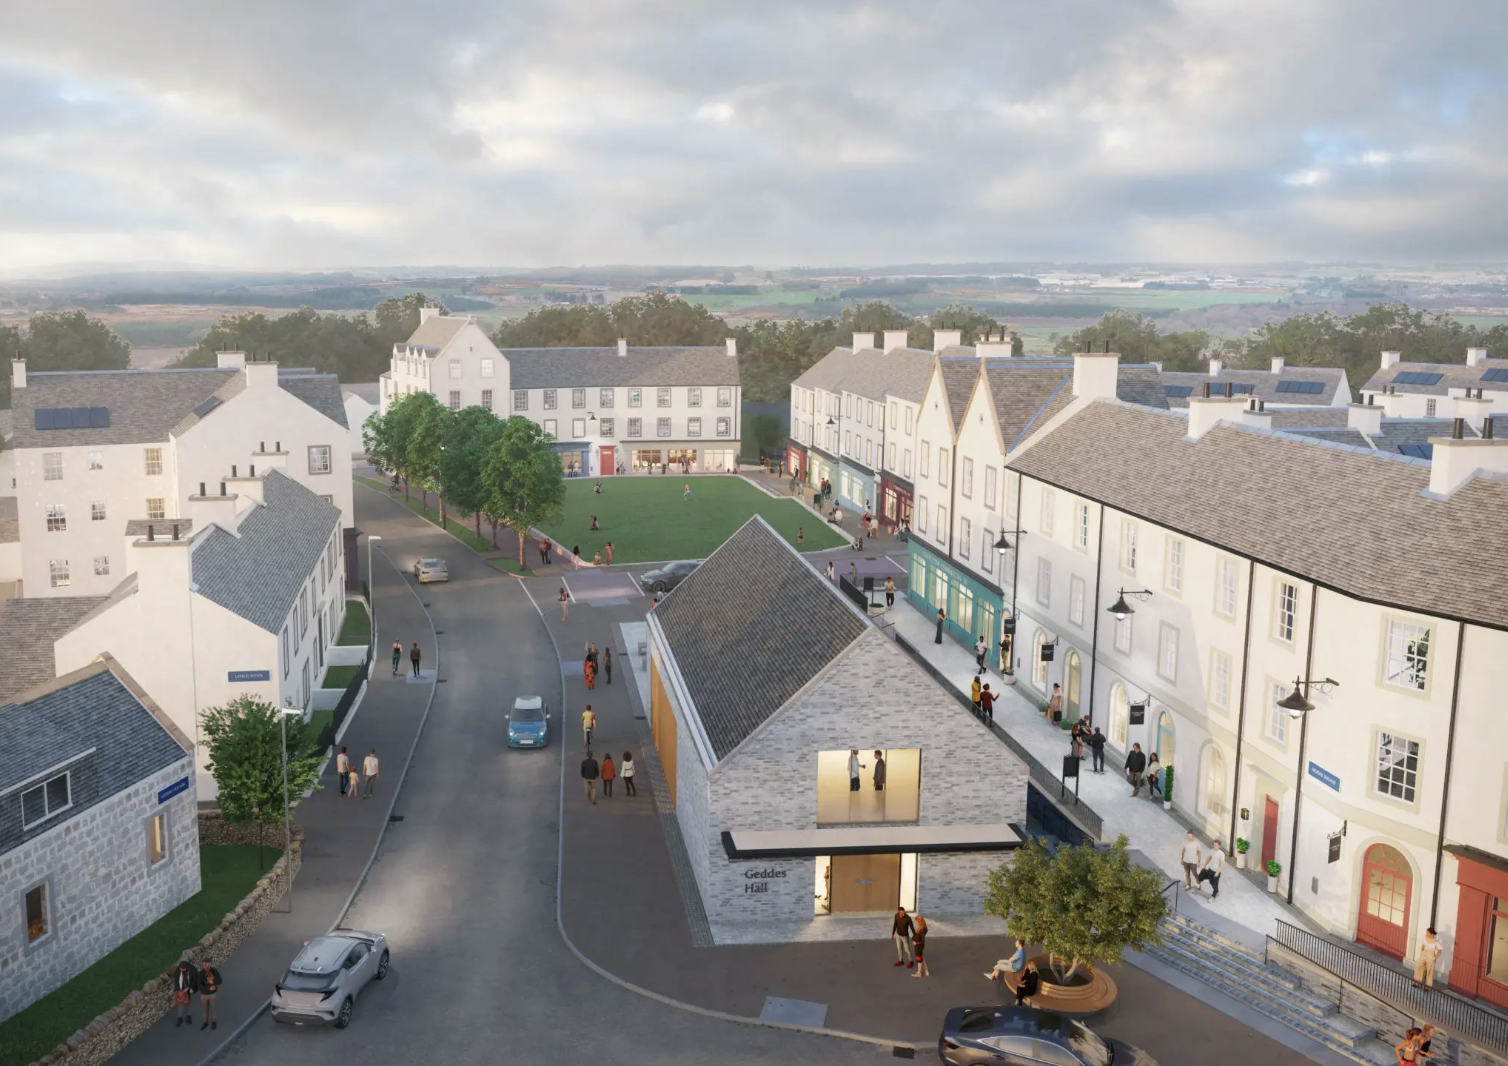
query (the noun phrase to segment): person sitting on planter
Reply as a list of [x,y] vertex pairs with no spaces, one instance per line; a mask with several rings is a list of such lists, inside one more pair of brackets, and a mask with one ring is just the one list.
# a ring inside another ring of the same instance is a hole
[[1015,990],[1015,1005],[1021,1005],[1040,992],[1040,976],[1034,963],[1027,963]]

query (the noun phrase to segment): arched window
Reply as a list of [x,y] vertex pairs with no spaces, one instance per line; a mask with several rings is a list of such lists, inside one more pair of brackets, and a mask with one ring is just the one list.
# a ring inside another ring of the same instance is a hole
[[1065,691],[1064,710],[1066,720],[1077,721],[1082,714],[1081,687],[1081,660],[1078,652],[1071,649],[1065,657],[1064,686]]
[[1223,752],[1213,743],[1204,748],[1203,760],[1201,809],[1214,818],[1223,818],[1227,812],[1224,802],[1226,784],[1226,767]]
[[1031,676],[1033,685],[1039,689],[1045,691],[1047,687],[1048,671],[1048,664],[1042,660],[1042,650],[1047,641],[1045,631],[1039,629],[1034,637],[1032,667]]
[[1129,704],[1126,690],[1119,681],[1112,685],[1110,693],[1110,741],[1124,750],[1127,748],[1129,715]]

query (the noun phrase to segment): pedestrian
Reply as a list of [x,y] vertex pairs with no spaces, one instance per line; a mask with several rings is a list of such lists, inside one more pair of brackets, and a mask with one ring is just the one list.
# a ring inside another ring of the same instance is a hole
[[589,531],[599,531],[598,518],[595,514],[590,516],[590,526]]
[[585,685],[588,690],[594,690],[597,671],[597,667],[589,653],[583,663],[583,670],[585,681]]
[[619,768],[619,774],[624,783],[625,795],[631,797],[636,796],[635,777],[635,766],[630,751],[624,751]]
[[1146,756],[1141,750],[1140,743],[1134,743],[1125,763],[1125,770],[1127,777],[1133,788],[1132,797],[1138,796],[1143,780],[1143,776],[1147,763]]
[[347,794],[348,776],[350,769],[350,763],[346,746],[342,746],[336,758],[336,771],[339,781],[339,794],[343,795]]
[[976,660],[979,670],[983,671],[985,668],[985,660],[988,649],[988,645],[982,634],[975,643],[973,648]]
[[859,582],[859,576],[855,562],[851,561],[849,579],[851,584],[857,589]]
[[657,607],[661,600],[662,594],[660,591],[655,591],[651,607],[651,611]]
[[1035,963],[1027,963],[1018,981],[1015,994],[1016,1000],[1016,1005],[1021,1006],[1040,991],[1040,978]]
[[976,715],[982,717],[981,697],[982,693],[981,686],[981,676],[976,674],[973,679],[970,692],[974,711]]
[[356,798],[360,792],[359,777],[359,772],[353,764],[348,771],[347,790],[347,794],[349,798]]
[[208,959],[203,959],[197,976],[203,1022],[200,1027],[201,1031],[207,1028],[217,1030],[216,995],[223,981],[218,970],[212,966]]
[[1432,1057],[1431,1047],[1432,1039],[1436,1031],[1432,1024],[1425,1023],[1416,1038],[1416,1042],[1420,1053],[1427,1057]]
[[617,769],[609,753],[604,755],[600,767],[600,777],[602,784],[602,793],[604,797],[611,798],[613,782],[617,775]]
[[911,976],[917,978],[931,976],[924,958],[924,946],[928,926],[925,918],[918,913],[914,919],[914,925],[912,937],[912,943],[915,965],[915,969]]
[[936,630],[934,643],[940,645],[943,643],[943,629],[946,618],[945,610],[939,606],[936,613]]
[[594,494],[602,494],[602,483],[600,480],[595,483],[594,490]]
[[1026,964],[1026,947],[1024,941],[1018,938],[1015,942],[1015,951],[1009,959],[1002,959],[997,961],[992,970],[984,973],[985,978],[992,981],[1004,977],[1008,974],[1017,975],[1022,973]]
[[689,501],[693,499],[693,494],[689,484],[689,482],[687,482],[684,487],[683,496],[683,501]]
[[421,651],[417,642],[413,642],[410,652],[410,658],[412,666],[412,676],[416,677],[420,677]]
[[1212,888],[1212,899],[1218,899],[1220,877],[1223,872],[1225,857],[1220,840],[1216,839],[1214,843],[1212,852],[1205,858],[1200,871],[1197,876],[1196,886],[1202,893],[1202,883],[1208,881]]
[[848,767],[850,779],[850,792],[856,792],[860,791],[860,772],[865,766],[859,760],[858,749],[854,748],[851,752],[848,761]]
[[402,648],[401,641],[395,640],[392,645],[391,654],[392,675],[395,679],[399,673],[402,655]]
[[174,972],[172,1000],[175,1006],[177,1015],[175,1028],[185,1024],[192,1025],[192,996],[198,987],[198,973],[187,959],[182,959]]
[[1092,772],[1099,774],[1104,774],[1104,751],[1106,739],[1099,728],[1095,727],[1087,742],[1091,750],[1092,764]]
[[572,563],[573,569],[579,570],[581,563],[580,548],[579,544],[572,547]]
[[1076,758],[1082,759],[1085,740],[1089,732],[1088,717],[1081,717],[1075,724],[1071,731],[1071,738],[1073,746],[1073,752]]
[[1430,927],[1426,931],[1425,937],[1419,945],[1416,959],[1413,982],[1416,987],[1433,987],[1435,966],[1443,950],[1434,928]]
[[836,582],[835,571],[835,562],[829,561],[826,566],[825,575],[830,582]]
[[562,613],[562,621],[566,623],[569,619],[569,611],[570,595],[566,586],[562,585],[557,598],[560,604]]
[[604,545],[604,549],[606,557],[606,564],[611,567],[614,548],[613,544],[610,540]]
[[903,966],[910,968],[915,966],[911,939],[914,929],[913,920],[903,907],[898,907],[893,918],[892,929],[892,939],[899,959],[892,965],[898,967]]
[[993,708],[997,697],[991,690],[990,683],[985,683],[982,688],[980,695],[981,709],[984,720],[987,724],[993,724]]
[[887,576],[885,580],[885,599],[887,609],[894,606],[895,598],[895,585],[893,577]]
[[875,761],[873,775],[873,787],[875,792],[884,791],[886,780],[886,764],[881,750],[875,750],[874,755]]
[[590,747],[593,732],[597,726],[597,720],[591,705],[587,704],[581,716],[584,741],[585,746]]
[[589,747],[582,762],[580,771],[584,786],[585,795],[591,806],[596,804],[597,781],[599,777],[599,767]]
[[1198,843],[1192,830],[1186,832],[1186,839],[1182,847],[1180,855],[1180,862],[1184,876],[1185,890],[1194,890],[1199,883],[1199,877],[1202,856]]
[[612,655],[610,647],[603,650],[603,672],[606,684],[611,684],[612,672]]
[[602,555],[601,551],[597,551],[594,556],[594,566],[600,567],[602,564]]
[[1155,751],[1149,755],[1146,770],[1146,780],[1149,791],[1149,799],[1157,800],[1161,795],[1161,775],[1162,767]]
[[549,556],[550,555],[551,543],[548,538],[541,538],[538,542],[538,551],[542,565],[548,565],[550,561]]
[[804,527],[798,526],[797,544],[800,545],[804,543]]
[[1420,1049],[1418,1039],[1422,1034],[1422,1029],[1418,1027],[1410,1027],[1404,1034],[1402,1041],[1394,1049],[1399,1066],[1417,1063]]
[[375,753],[375,748],[371,748],[363,763],[363,772],[365,777],[364,792],[363,798],[371,798],[374,794],[375,786],[379,773],[379,761]]
[[1045,717],[1055,724],[1061,721],[1062,713],[1061,707],[1062,703],[1060,684],[1054,683],[1052,687],[1050,698],[1044,710]]

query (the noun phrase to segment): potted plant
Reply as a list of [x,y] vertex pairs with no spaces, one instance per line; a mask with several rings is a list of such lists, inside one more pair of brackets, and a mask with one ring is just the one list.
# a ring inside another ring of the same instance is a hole
[[1234,843],[1236,854],[1236,865],[1238,869],[1246,869],[1246,856],[1250,846],[1250,842],[1243,838],[1237,838]]
[[1269,860],[1266,864],[1266,871],[1268,875],[1268,890],[1273,893],[1278,893],[1279,877],[1282,869],[1281,864],[1274,860]]
[[1170,810],[1173,804],[1174,774],[1174,766],[1168,765],[1164,771],[1163,775],[1164,789],[1164,801],[1163,805],[1165,810]]

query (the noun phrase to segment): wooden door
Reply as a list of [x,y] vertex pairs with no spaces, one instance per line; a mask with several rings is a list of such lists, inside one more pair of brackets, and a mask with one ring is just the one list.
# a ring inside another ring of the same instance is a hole
[[1362,874],[1356,939],[1399,959],[1405,956],[1408,945],[1408,926],[1412,889],[1412,874],[1407,859],[1396,849],[1384,844],[1377,844],[1369,848],[1365,856]]
[[600,446],[599,472],[600,476],[610,476],[616,474],[615,446]]
[[834,856],[831,861],[831,913],[883,912],[893,911],[898,906],[900,882],[900,854],[884,854],[848,856]]
[[1279,807],[1277,801],[1266,795],[1263,823],[1263,834],[1261,848],[1261,859],[1264,870],[1268,862],[1276,858],[1278,834]]
[[[655,661],[651,659],[651,719],[650,723],[653,740],[669,792],[672,808],[677,794],[676,760],[677,744],[677,729],[676,722]],[[568,736],[573,723],[563,723]]]

